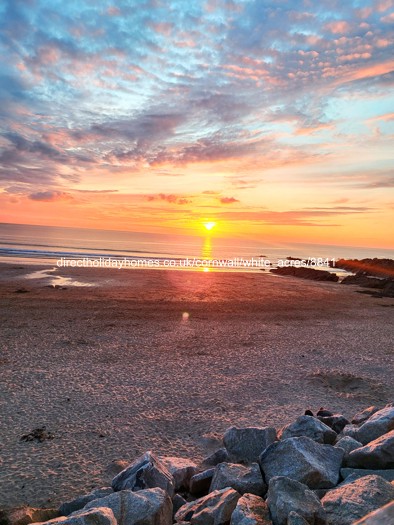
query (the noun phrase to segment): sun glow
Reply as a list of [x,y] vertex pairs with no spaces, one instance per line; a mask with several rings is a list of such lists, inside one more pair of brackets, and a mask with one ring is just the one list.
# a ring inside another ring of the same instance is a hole
[[205,224],[204,222],[204,227],[209,231],[210,231],[216,226],[216,222],[206,222]]

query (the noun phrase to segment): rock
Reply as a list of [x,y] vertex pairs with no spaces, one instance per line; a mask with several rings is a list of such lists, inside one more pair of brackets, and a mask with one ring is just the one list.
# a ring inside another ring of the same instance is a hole
[[172,457],[160,457],[159,459],[162,464],[174,478],[175,487],[175,491],[178,491],[182,489],[188,490],[190,478],[197,473],[197,465],[192,461],[188,459]]
[[112,481],[112,487],[114,491],[119,491],[128,489],[135,491],[151,488],[159,487],[168,492],[171,498],[174,494],[175,481],[173,477],[159,460],[152,452],[148,451],[137,459],[117,475]]
[[376,412],[364,423],[361,426],[357,431],[356,439],[364,445],[393,430],[394,430],[394,406],[388,406]]
[[111,509],[106,507],[98,507],[90,510],[86,509],[77,511],[71,515],[67,516],[68,517],[63,516],[42,523],[39,525],[54,525],[58,524],[65,525],[117,525],[117,522]]
[[183,497],[176,493],[172,500],[173,506],[173,516],[175,516],[176,512],[184,505],[188,502],[183,498]]
[[306,267],[284,266],[286,267],[282,267],[276,268],[269,270],[273,273],[280,275],[296,277],[313,280],[322,281],[337,282],[339,278],[335,273],[331,273],[327,271],[323,270],[317,270],[312,268]]
[[371,416],[375,413],[380,410],[380,408],[376,406],[371,406],[358,413],[352,418],[351,423],[355,425],[360,425],[366,421]]
[[116,492],[104,497],[90,502],[85,506],[84,510],[102,507],[107,507],[111,509],[116,520],[115,525],[172,525],[172,502],[167,492],[160,488],[154,488],[135,492],[129,490],[125,490]]
[[360,520],[352,525],[393,525],[394,521],[394,500],[392,502],[369,514]]
[[321,501],[327,516],[327,525],[352,525],[354,521],[360,519],[366,515],[391,501],[394,497],[394,486],[379,476],[369,475],[349,483],[328,492]]
[[216,451],[212,454],[204,459],[201,464],[202,468],[206,469],[210,467],[213,467],[223,462],[228,462],[229,460],[229,456],[227,451],[225,448],[221,448]]
[[209,492],[222,489],[229,486],[241,494],[249,493],[259,496],[265,495],[267,488],[263,481],[260,469],[258,463],[253,463],[249,466],[244,466],[239,464],[221,463],[215,469],[214,475],[210,487]]
[[394,281],[392,280],[386,280],[386,282],[383,289],[381,290],[379,294],[375,292],[375,296],[378,297],[388,297],[393,298],[394,296]]
[[345,481],[348,477],[352,476],[353,481],[354,480],[367,475],[376,475],[380,476],[386,480],[390,482],[394,481],[394,469],[380,470],[376,469],[362,469],[346,468],[342,468],[340,471],[341,476]]
[[277,476],[270,479],[267,496],[267,503],[270,513],[272,519],[273,525],[287,525],[288,517],[291,511],[295,511],[310,523],[316,525],[325,525],[325,513],[318,497],[303,484],[284,476]]
[[189,490],[190,494],[198,496],[208,493],[212,480],[215,471],[214,467],[206,470],[191,477],[189,484]]
[[40,522],[45,522],[51,520],[58,517],[59,513],[57,509],[46,509],[27,507],[8,509],[0,509],[0,525],[27,525],[31,523]]
[[351,437],[357,440],[357,436],[358,428],[356,425],[350,424],[348,425],[346,425],[341,432],[338,437],[339,439],[346,436]]
[[230,525],[272,525],[267,505],[263,499],[253,494],[245,494],[239,499],[235,509],[231,516]]
[[335,266],[341,268],[343,268],[350,272],[356,273],[357,272],[366,275],[385,277],[392,277],[393,273],[394,265],[394,260],[390,259],[378,258],[365,258],[360,260],[356,259],[340,259],[336,261]]
[[32,431],[27,434],[21,436],[20,441],[30,442],[33,441],[42,442],[46,440],[51,440],[55,438],[54,434],[52,432],[48,431],[47,431],[45,426],[41,427],[39,427],[32,430]]
[[361,271],[354,275],[346,276],[341,282],[341,284],[346,284],[357,285],[362,287],[371,288],[381,289],[385,287],[385,286],[390,280],[373,277],[370,277]]
[[319,418],[322,417],[329,417],[334,415],[334,413],[329,410],[328,410],[323,407],[321,407],[317,412],[316,416]]
[[368,443],[368,444],[349,453],[346,462],[346,466],[355,468],[374,469],[394,469],[394,430],[391,431]]
[[318,416],[318,419],[329,427],[337,434],[341,432],[345,426],[349,424],[350,422],[341,414],[332,414],[334,415],[326,416]]
[[296,512],[295,511],[291,511],[289,514],[287,522],[287,525],[309,525],[309,523],[301,516]]
[[257,462],[260,454],[277,439],[276,434],[276,430],[272,427],[252,427],[242,428],[230,427],[225,433],[223,439],[224,444],[229,455],[229,459],[235,463],[250,463]]
[[319,499],[320,501],[330,489],[315,489],[313,491]]
[[358,448],[362,447],[362,444],[353,438],[349,436],[345,436],[340,439],[337,442],[334,446],[337,448],[341,448],[345,452],[344,459],[348,458],[349,453]]
[[230,488],[214,491],[203,497],[187,504],[180,508],[176,514],[175,519],[178,523],[184,521],[189,522],[193,525],[222,525],[230,523],[231,516],[241,496],[238,492]]
[[307,415],[304,415],[297,418],[295,422],[282,428],[278,435],[279,439],[285,439],[295,437],[305,436],[319,443],[334,444],[337,434],[329,427],[318,419]]
[[111,487],[104,487],[102,488],[96,489],[88,494],[81,496],[69,501],[62,504],[59,509],[59,514],[66,516],[70,514],[83,508],[86,504],[95,499],[98,499],[114,492]]
[[260,457],[259,463],[263,473],[263,478],[267,483],[275,476],[285,476],[305,484],[311,489],[328,488],[332,488],[338,483],[339,477],[339,472],[344,454],[343,450],[329,445],[319,444],[307,437],[297,437],[295,438],[289,438],[275,443],[269,446]]

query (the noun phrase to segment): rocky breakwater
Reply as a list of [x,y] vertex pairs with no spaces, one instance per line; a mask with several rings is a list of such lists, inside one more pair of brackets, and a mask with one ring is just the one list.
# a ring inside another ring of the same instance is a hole
[[351,421],[342,415],[321,409],[315,415],[309,410],[294,421],[278,431],[271,427],[228,428],[223,437],[223,447],[198,464],[189,459],[172,457],[161,457],[149,452],[136,459],[114,477],[111,487],[103,487],[63,503],[59,509],[14,509],[2,511],[2,524],[23,525],[39,521],[49,525],[168,525],[175,524],[183,525],[394,525],[394,406],[389,405],[383,408],[370,407],[355,415]]
[[286,266],[272,269],[269,271],[272,273],[283,276],[288,276],[317,281],[321,281],[336,282],[339,280],[338,276],[334,273],[324,270],[318,270],[313,268],[307,267]]
[[359,260],[355,259],[352,260],[340,259],[335,263],[335,267],[341,268],[353,273],[355,275],[349,275],[342,280],[341,284],[355,285],[369,289],[362,292],[377,297],[394,297],[394,261],[390,259],[381,259],[376,258],[372,259],[363,259]]

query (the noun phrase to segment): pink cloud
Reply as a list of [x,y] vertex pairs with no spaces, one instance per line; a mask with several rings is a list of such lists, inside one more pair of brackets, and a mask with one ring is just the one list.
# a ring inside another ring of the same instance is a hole
[[117,16],[121,15],[121,11],[118,7],[114,6],[109,6],[107,10],[107,14],[111,16]]
[[391,13],[381,18],[381,21],[385,23],[393,23],[394,21],[394,12]]
[[380,0],[375,3],[375,8],[378,12],[382,12],[386,11],[394,6],[394,1],[392,0]]
[[351,27],[349,23],[345,21],[335,21],[333,22],[328,23],[323,27],[329,31],[334,34],[342,34],[347,33],[350,31]]
[[232,204],[237,202],[241,202],[239,200],[233,197],[223,197],[219,199],[222,204]]

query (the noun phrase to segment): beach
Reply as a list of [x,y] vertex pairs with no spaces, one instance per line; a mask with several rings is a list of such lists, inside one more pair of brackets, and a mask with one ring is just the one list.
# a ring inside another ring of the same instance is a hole
[[[180,456],[200,459],[220,447],[221,436],[228,426],[283,426],[308,409],[317,410],[322,406],[349,416],[368,405],[383,406],[393,400],[393,378],[394,299],[373,297],[355,292],[357,287],[277,276],[269,273],[212,272],[172,270],[61,268],[49,275],[43,267],[19,264],[0,264],[1,334],[0,374],[1,438],[0,465],[0,506],[56,507],[63,501],[109,483],[119,467],[149,449],[160,455]],[[44,425],[52,438],[41,442],[20,440],[22,436]]]

